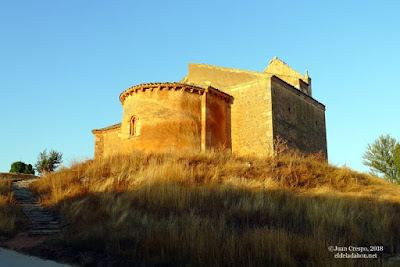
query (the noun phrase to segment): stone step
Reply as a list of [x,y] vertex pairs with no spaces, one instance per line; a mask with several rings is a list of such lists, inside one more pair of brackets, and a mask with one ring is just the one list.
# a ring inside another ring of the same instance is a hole
[[59,225],[59,222],[57,221],[31,221],[31,225],[39,225],[39,224],[41,225],[45,224],[52,225]]
[[59,227],[59,223],[57,222],[51,223],[53,222],[32,222],[31,225],[32,227],[41,226],[58,227]]
[[32,227],[32,231],[37,230],[59,230],[61,229],[57,226],[52,226],[44,225],[42,226],[34,226]]
[[58,220],[54,218],[45,218],[37,217],[35,218],[31,218],[31,223],[40,223],[44,222],[53,223],[59,223],[59,220]]
[[40,207],[40,204],[38,203],[20,203],[19,201],[19,204],[23,210],[24,210],[28,211],[38,209],[36,208]]
[[46,223],[55,222],[59,223],[59,221],[57,219],[49,217],[47,217],[41,218],[37,217],[35,218],[29,218],[32,224],[33,223],[41,223],[48,222]]
[[14,187],[12,188],[16,191],[13,191],[17,194],[26,194],[33,195],[33,192],[31,191],[27,188],[22,188]]
[[12,184],[12,186],[14,193],[14,197],[18,202],[24,213],[30,222],[31,228],[30,235],[48,235],[55,234],[60,232],[59,216],[55,211],[47,209],[41,206],[36,195],[28,189],[30,185],[35,179],[30,180],[17,181]]
[[60,230],[55,230],[55,229],[53,230],[33,230],[28,233],[31,235],[49,235],[56,234],[60,232]]
[[31,216],[27,215],[26,218],[27,216],[30,220],[34,221],[35,220],[43,220],[52,221],[56,221],[58,218],[52,216],[46,215],[36,215],[32,216],[31,214]]
[[41,212],[44,211],[48,211],[46,210],[42,207],[36,205],[32,205],[30,206],[24,207],[23,210],[28,212],[31,211],[37,211]]
[[41,224],[39,225],[35,224],[30,226],[32,230],[37,229],[60,229],[60,228],[59,224]]
[[43,209],[36,207],[32,206],[34,207],[27,207],[23,208],[23,212],[28,213],[32,213],[32,214],[36,213],[43,214],[52,214],[52,212],[48,210]]
[[27,216],[30,220],[34,221],[38,220],[41,221],[39,220],[48,221],[55,221],[59,218],[56,218],[52,216]]
[[37,229],[60,229],[60,228],[59,224],[35,224],[31,225],[31,227],[32,230]]
[[59,225],[57,224],[48,224],[45,223],[41,224],[35,224],[31,225],[32,229],[59,229]]
[[24,212],[25,215],[29,217],[44,217],[42,216],[49,217],[53,217],[53,215],[49,213],[43,212]]
[[57,229],[59,228],[59,224],[51,224],[47,223],[43,222],[45,223],[38,223],[40,224],[34,223],[36,224],[31,224],[32,228],[47,228],[45,227],[50,228],[57,228]]
[[45,210],[23,210],[24,213],[29,214],[37,214],[41,215],[48,214],[50,215],[51,213]]
[[45,211],[24,211],[24,215],[25,214],[28,216],[53,216],[53,214]]
[[35,219],[31,221],[31,224],[49,224],[58,225],[59,223],[59,221],[55,220],[50,220],[52,221],[46,220],[37,220]]
[[29,196],[14,195],[14,198],[19,201],[32,201],[33,199],[33,197]]
[[31,224],[52,224],[56,225],[59,224],[59,221],[54,220],[50,221],[46,220],[33,220],[32,219]]
[[25,213],[26,216],[33,219],[34,218],[40,218],[44,217],[49,218],[54,218],[55,216],[50,215],[52,214],[40,213]]

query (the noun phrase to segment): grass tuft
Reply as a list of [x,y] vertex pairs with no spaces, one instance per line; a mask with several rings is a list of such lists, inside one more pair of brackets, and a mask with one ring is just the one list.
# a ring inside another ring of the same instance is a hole
[[11,187],[12,179],[0,179],[0,236],[7,236],[14,232],[17,213],[16,210],[16,203],[14,199]]

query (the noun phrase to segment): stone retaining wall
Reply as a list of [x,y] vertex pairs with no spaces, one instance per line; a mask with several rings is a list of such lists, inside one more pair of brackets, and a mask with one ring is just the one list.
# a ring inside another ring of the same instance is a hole
[[13,173],[6,173],[0,172],[0,179],[11,179],[22,180],[36,178],[36,176],[31,174]]

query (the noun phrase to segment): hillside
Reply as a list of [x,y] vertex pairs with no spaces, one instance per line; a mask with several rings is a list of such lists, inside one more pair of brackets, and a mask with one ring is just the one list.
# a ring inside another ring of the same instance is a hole
[[87,254],[83,264],[93,264],[100,260],[118,264],[146,263],[153,264],[233,265],[237,266],[272,265],[296,266],[303,265],[336,265],[380,264],[380,259],[334,259],[335,252],[328,251],[329,246],[347,247],[352,246],[384,246],[383,254],[379,252],[378,257],[394,254],[400,239],[400,186],[391,184],[379,178],[330,165],[317,156],[308,156],[292,153],[273,158],[243,157],[216,153],[175,155],[169,154],[143,154],[138,152],[128,156],[122,156],[96,161],[86,161],[42,178],[32,186],[37,191],[43,204],[55,207],[60,210],[65,228],[58,240],[58,244]]
[[4,176],[0,178],[0,242],[9,238],[17,234],[19,232],[24,231],[28,228],[27,222],[23,215],[22,210],[18,206],[16,201],[13,196],[12,187],[12,183],[13,179],[9,178],[4,178]]
[[12,196],[11,189],[11,185],[12,179],[0,179],[0,237],[10,235],[14,230],[15,222],[17,214],[16,213],[16,204]]

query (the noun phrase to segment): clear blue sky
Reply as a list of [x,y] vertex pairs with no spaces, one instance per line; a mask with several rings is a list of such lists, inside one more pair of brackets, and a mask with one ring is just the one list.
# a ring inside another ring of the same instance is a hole
[[327,136],[329,161],[338,166],[345,165],[358,171],[368,171],[361,158],[366,146],[381,134],[389,133],[400,140],[399,106],[400,92],[400,5],[398,1],[169,1],[43,1],[0,1],[0,171],[8,172],[12,162],[20,160],[34,164],[39,153],[46,148],[58,150],[64,154],[64,165],[68,166],[72,161],[93,157],[94,137],[90,130],[121,122],[122,108],[118,98],[121,92],[133,85],[145,82],[178,81],[186,75],[188,62],[202,63],[262,72],[273,57],[277,56],[302,74],[308,70],[313,82],[313,97],[326,105]]

